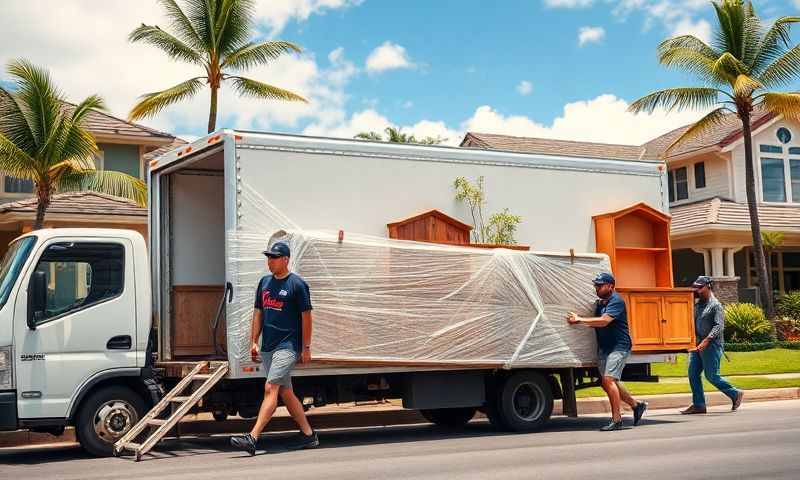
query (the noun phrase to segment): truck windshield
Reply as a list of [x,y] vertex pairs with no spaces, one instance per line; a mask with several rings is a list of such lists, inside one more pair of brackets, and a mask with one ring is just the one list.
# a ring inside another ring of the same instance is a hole
[[4,256],[0,265],[0,309],[5,305],[22,267],[25,263],[36,241],[36,236],[28,236],[12,243]]

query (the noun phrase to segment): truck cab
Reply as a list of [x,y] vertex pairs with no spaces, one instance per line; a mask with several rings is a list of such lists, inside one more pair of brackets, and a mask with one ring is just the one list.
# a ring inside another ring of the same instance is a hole
[[149,408],[157,387],[151,378],[148,356],[148,339],[151,328],[151,300],[149,263],[145,241],[139,233],[127,230],[95,229],[44,229],[25,234],[12,242],[0,265],[0,430],[13,430],[22,428],[59,434],[68,425],[75,425],[78,438],[86,449],[95,454],[106,454],[115,440],[123,435]]

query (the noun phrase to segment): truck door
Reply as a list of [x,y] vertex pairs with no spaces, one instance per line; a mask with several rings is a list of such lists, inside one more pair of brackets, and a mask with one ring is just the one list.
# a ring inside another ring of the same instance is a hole
[[[16,302],[14,335],[17,348],[17,370],[18,414],[20,418],[62,418],[66,416],[69,404],[79,387],[96,373],[106,370],[136,366],[136,314],[132,245],[126,239],[67,240],[55,238],[38,247],[34,271],[28,271]],[[39,286],[46,284],[46,299],[43,309],[35,312],[28,308],[35,291],[34,272],[39,272]]]

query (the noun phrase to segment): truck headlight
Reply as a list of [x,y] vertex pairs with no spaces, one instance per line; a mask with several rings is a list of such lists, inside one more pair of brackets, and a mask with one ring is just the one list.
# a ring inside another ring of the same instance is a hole
[[13,365],[13,361],[11,353],[11,346],[0,347],[0,390],[13,388],[13,377],[12,373]]

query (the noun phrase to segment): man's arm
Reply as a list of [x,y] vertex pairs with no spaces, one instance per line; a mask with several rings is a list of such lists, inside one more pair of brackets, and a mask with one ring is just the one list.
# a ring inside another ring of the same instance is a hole
[[260,347],[259,340],[261,335],[262,327],[262,320],[263,314],[262,310],[258,309],[254,309],[252,321],[251,338],[251,359],[256,362],[259,354]]
[[586,318],[578,316],[575,312],[570,312],[567,317],[568,323],[573,324],[581,324],[589,326],[595,328],[600,328],[604,327],[613,322],[614,318],[608,314],[604,314],[600,317],[596,317]]
[[721,305],[715,306],[712,322],[713,325],[709,333],[697,346],[697,350],[702,352],[708,346],[710,342],[720,336],[724,326],[724,311]]
[[308,310],[301,313],[302,321],[302,346],[301,363],[308,363],[311,359],[311,355],[310,351],[312,332],[312,310]]

